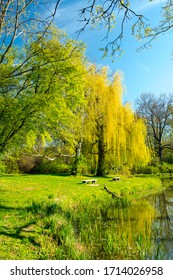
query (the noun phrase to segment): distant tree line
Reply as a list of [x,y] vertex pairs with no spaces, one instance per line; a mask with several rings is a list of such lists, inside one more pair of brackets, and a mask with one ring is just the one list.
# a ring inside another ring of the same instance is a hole
[[136,101],[136,111],[138,116],[142,117],[146,124],[147,128],[147,145],[153,153],[154,155],[158,157],[161,163],[165,158],[166,161],[166,154],[173,151],[173,138],[172,140],[173,134],[173,94],[160,94],[158,97],[153,94],[149,93],[145,93],[140,96]]

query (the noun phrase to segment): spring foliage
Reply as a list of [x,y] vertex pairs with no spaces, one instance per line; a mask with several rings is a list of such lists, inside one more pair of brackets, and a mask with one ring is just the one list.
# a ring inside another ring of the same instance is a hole
[[16,150],[29,153],[38,156],[55,159],[62,156],[66,159],[73,158],[75,164],[74,173],[77,173],[80,160],[84,158],[88,165],[96,170],[97,175],[103,175],[111,170],[124,166],[128,168],[148,162],[149,154],[145,144],[145,127],[143,121],[137,118],[129,104],[123,105],[122,101],[123,89],[121,73],[117,72],[113,77],[108,78],[108,70],[104,67],[98,70],[96,66],[91,64],[87,67],[83,44],[69,39],[64,33],[51,27],[46,35],[35,41],[29,41],[20,48],[12,48],[0,65],[1,81],[0,98],[1,102],[0,109],[0,149],[2,153],[7,150],[12,155]]
[[98,162],[97,171],[97,175],[102,175],[111,168],[116,167],[116,168],[125,165],[130,168],[135,165],[143,164],[148,162],[150,158],[149,151],[146,146],[145,141],[146,131],[145,126],[142,120],[136,117],[129,103],[124,105],[123,105],[122,100],[123,88],[122,84],[121,73],[116,73],[110,80],[108,77],[107,69],[103,68],[98,71],[94,65],[89,69],[88,78],[90,90],[88,96],[88,109],[85,117],[86,135],[89,145],[92,149],[91,153],[95,154]]

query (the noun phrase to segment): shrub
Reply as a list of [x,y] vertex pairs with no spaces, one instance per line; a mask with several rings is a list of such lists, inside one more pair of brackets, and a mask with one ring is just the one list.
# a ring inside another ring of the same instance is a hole
[[156,174],[160,172],[159,168],[156,166],[149,165],[141,167],[140,167],[137,172],[139,175],[139,173],[144,174]]
[[90,174],[91,172],[91,167],[89,167],[89,165],[86,159],[82,157],[81,158],[77,158],[77,160],[75,157],[73,164],[72,163],[71,173],[72,175],[83,174]]
[[57,163],[56,159],[55,161],[44,161],[39,164],[32,169],[31,171],[32,173],[45,174],[70,174],[70,172],[71,166],[67,165],[68,164],[63,164]]
[[32,173],[32,170],[37,166],[40,164],[41,160],[40,158],[36,158],[32,156],[26,155],[21,155],[17,162],[18,164],[18,165],[20,172],[25,173]]
[[6,167],[4,163],[0,161],[0,174],[2,174],[6,172]]
[[14,156],[8,155],[4,157],[3,160],[3,164],[5,168],[6,169],[4,169],[6,173],[10,174],[15,173],[20,173],[20,172],[17,162],[17,158]]
[[135,170],[136,173],[141,174],[150,174],[167,173],[171,173],[172,175],[173,171],[173,164],[169,164],[165,162],[163,162],[163,163],[155,165],[149,165],[142,167],[139,168]]
[[87,162],[85,160],[81,160],[78,166],[78,173],[81,174],[89,174],[90,172]]
[[159,168],[161,173],[173,173],[173,164],[168,164],[170,163],[162,162],[164,163],[160,164]]

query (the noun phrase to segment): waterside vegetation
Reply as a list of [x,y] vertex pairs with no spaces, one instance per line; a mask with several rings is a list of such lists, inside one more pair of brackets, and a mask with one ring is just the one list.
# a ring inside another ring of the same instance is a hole
[[[97,178],[97,184],[81,184],[84,177],[40,175],[6,175],[0,177],[0,189],[1,193],[0,206],[0,240],[1,244],[0,259],[140,259],[146,258],[150,245],[150,239],[151,223],[155,215],[153,207],[143,198],[155,193],[163,191],[160,179],[155,177],[131,177],[133,178],[121,177],[121,181],[112,181],[112,177]],[[114,198],[104,190],[104,184],[112,192],[119,196],[119,200]],[[134,220],[137,216],[141,218],[137,221]],[[134,206],[139,210],[134,212]]]

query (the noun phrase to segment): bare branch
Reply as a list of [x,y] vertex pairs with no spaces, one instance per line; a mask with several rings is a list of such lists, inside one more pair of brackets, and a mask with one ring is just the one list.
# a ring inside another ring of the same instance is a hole
[[131,9],[129,5],[129,1],[115,0],[110,1],[106,0],[102,2],[100,0],[100,6],[96,6],[96,1],[92,1],[90,5],[81,9],[79,15],[80,19],[79,21],[84,25],[77,32],[77,38],[85,30],[88,25],[95,27],[99,24],[100,28],[104,25],[107,30],[106,36],[102,40],[108,39],[109,34],[114,27],[115,29],[115,19],[122,16],[120,27],[117,35],[114,40],[109,42],[105,47],[101,49],[104,53],[105,56],[110,48],[111,50],[111,55],[114,56],[116,52],[122,53],[121,46],[122,41],[124,33],[125,24],[129,21],[136,18],[135,24],[133,24],[132,28],[139,26],[144,28],[146,25],[145,21],[148,20],[141,14],[139,14],[132,9]]
[[[113,28],[116,32],[114,36],[114,39],[109,41],[102,49],[104,56],[108,55],[107,54],[110,50],[113,57],[117,52],[120,56],[123,52],[122,47],[122,42],[123,40],[125,27],[130,24],[131,25],[132,35],[138,39],[143,41],[141,46],[136,50],[139,51],[145,48],[150,48],[154,40],[160,35],[172,30],[173,26],[173,19],[172,15],[173,11],[173,5],[172,1],[168,0],[166,1],[165,5],[160,8],[162,19],[157,27],[152,27],[150,21],[142,14],[137,13],[130,5],[133,2],[129,0],[103,0],[93,1],[89,1],[91,4],[81,9],[79,14],[80,22],[82,26],[77,32],[77,38],[88,26],[92,26],[94,28],[98,27],[100,29],[103,27],[106,31],[106,35],[102,40],[108,39],[110,33]],[[114,25],[118,22],[117,26]]]
[[[0,49],[1,53],[0,58],[0,63],[2,63],[10,50],[14,44],[17,38],[21,37],[22,34],[27,33],[29,36],[29,32],[32,36],[32,39],[39,31],[39,37],[37,37],[37,41],[41,40],[45,35],[48,31],[53,21],[59,5],[62,0],[57,0],[54,4],[54,9],[52,13],[46,19],[42,18],[42,19],[37,15],[32,12],[30,17],[30,11],[32,5],[36,5],[35,0],[10,0],[6,1],[1,1],[0,4],[0,42],[1,44]],[[41,0],[43,1],[38,1],[37,9],[39,10],[42,6],[45,6],[45,1]],[[45,9],[49,9],[46,6]],[[49,3],[50,6],[50,0]]]
[[60,153],[56,155],[56,156],[52,158],[48,156],[40,154],[41,153],[35,153],[37,154],[32,153],[28,153],[22,152],[22,154],[29,155],[30,155],[34,157],[41,157],[45,158],[50,161],[53,161],[60,157],[64,157],[71,158],[76,156],[74,155],[64,154]]

